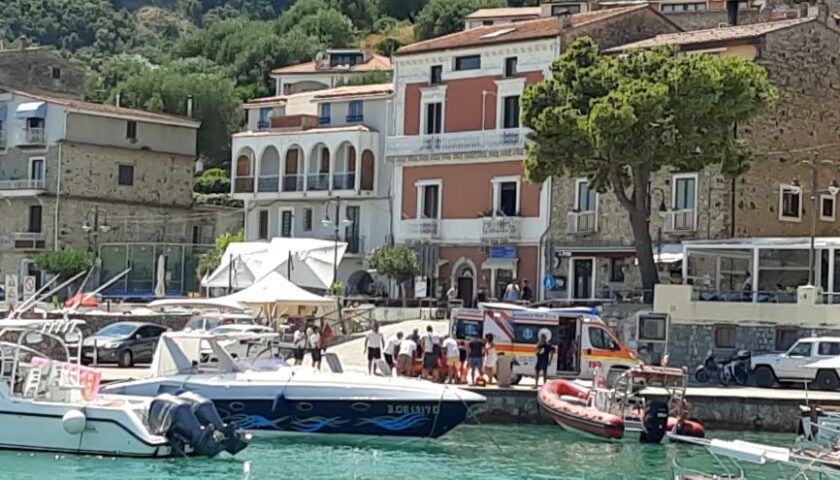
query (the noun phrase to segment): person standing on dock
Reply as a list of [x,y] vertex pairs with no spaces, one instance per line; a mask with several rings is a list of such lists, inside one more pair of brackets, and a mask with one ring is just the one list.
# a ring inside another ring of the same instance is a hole
[[379,331],[379,326],[377,322],[373,322],[372,331],[368,333],[365,340],[365,346],[364,351],[367,355],[368,367],[368,374],[372,376],[374,368],[374,360],[378,360],[381,359],[382,350],[384,349],[384,336]]
[[312,366],[318,370],[320,370],[321,366],[322,352],[322,345],[320,331],[318,326],[314,326],[311,334],[309,337],[310,348],[310,352],[312,359]]
[[421,340],[423,352],[423,377],[430,380],[436,379],[438,375],[440,354],[439,338],[435,333],[432,326],[428,325],[426,330],[426,333]]
[[483,380],[484,343],[480,338],[474,337],[470,341],[468,355],[470,371],[471,383],[476,386],[479,376]]
[[539,388],[539,382],[540,372],[543,372],[543,384],[547,383],[547,370],[551,360],[552,355],[554,351],[554,347],[549,344],[546,334],[542,333],[537,346],[536,354],[537,358],[535,376],[535,389]]
[[521,292],[521,300],[529,302],[529,303],[533,301],[533,292],[531,288],[527,279],[523,279],[523,286]]
[[302,365],[305,354],[307,341],[307,334],[301,329],[296,329],[293,336],[294,352],[294,365]]
[[443,343],[443,348],[445,355],[446,372],[445,374],[444,383],[450,383],[457,384],[459,381],[460,352],[458,344],[456,340],[450,336],[447,335]]
[[496,370],[497,358],[497,354],[494,342],[494,338],[493,335],[488,333],[485,338],[485,346],[484,350],[485,354],[484,365],[488,383],[492,385]]
[[396,357],[398,354],[399,346],[402,341],[404,332],[400,331],[395,334],[391,336],[386,340],[384,352],[384,358],[389,367],[393,370],[395,365]]
[[407,336],[400,344],[397,359],[397,374],[403,376],[411,376],[411,372],[414,362],[415,351],[417,350],[417,344],[413,341],[411,336]]

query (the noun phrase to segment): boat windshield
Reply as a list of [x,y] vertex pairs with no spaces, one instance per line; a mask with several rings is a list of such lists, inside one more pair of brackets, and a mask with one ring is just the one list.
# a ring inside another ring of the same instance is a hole
[[116,323],[105,327],[98,331],[96,335],[103,336],[114,337],[118,337],[127,336],[134,332],[137,326],[133,325],[124,323]]

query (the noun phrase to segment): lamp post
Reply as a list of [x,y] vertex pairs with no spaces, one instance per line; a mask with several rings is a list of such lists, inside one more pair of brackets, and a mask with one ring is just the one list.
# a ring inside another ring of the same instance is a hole
[[[648,207],[648,226],[650,223],[650,203],[652,203],[653,198],[653,194],[658,192],[660,195],[660,202],[658,208],[658,212],[660,216],[664,216],[667,213],[668,209],[665,201],[666,195],[664,191],[661,187],[652,187],[650,191]],[[657,255],[658,259],[661,259],[662,253],[662,237],[663,231],[661,223],[657,229]]]
[[[811,170],[811,188],[810,192],[811,210],[810,244],[809,253],[809,285],[813,286],[815,283],[815,259],[816,254],[815,243],[817,215],[817,203],[818,197],[821,192],[818,186],[818,174],[821,167],[836,167],[838,164],[830,160],[819,160],[816,151],[812,160],[804,160],[799,163]],[[840,191],[840,186],[836,179],[831,181],[826,191],[835,198]],[[802,191],[799,180],[795,179],[793,183],[797,193]]]
[[[104,218],[100,224],[100,214],[99,207],[95,206],[93,210],[87,211],[85,215],[85,223],[80,228],[92,238],[92,249],[96,259],[99,260],[99,234],[110,232],[111,228],[107,221],[107,217]],[[89,245],[91,244],[91,238],[88,239]]]
[[[325,216],[321,224],[326,227],[333,227],[334,231],[334,254],[333,277],[330,289],[333,289],[337,281],[338,261],[338,253],[339,233],[340,227],[352,224],[352,221],[348,219],[341,219],[340,215],[341,197],[335,197],[335,199],[327,201],[325,208]],[[330,220],[329,207],[331,202],[335,202],[335,210],[334,219]]]

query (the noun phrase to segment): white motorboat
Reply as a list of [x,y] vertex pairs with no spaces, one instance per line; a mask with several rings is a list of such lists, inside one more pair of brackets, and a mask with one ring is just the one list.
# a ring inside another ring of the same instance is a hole
[[261,433],[305,433],[429,437],[436,438],[448,432],[463,422],[474,408],[486,402],[484,396],[449,385],[444,385],[416,379],[371,376],[360,374],[321,372],[309,367],[289,366],[279,359],[261,359],[237,362],[218,344],[225,338],[190,332],[167,332],[160,339],[152,366],[153,378],[106,385],[102,390],[107,393],[148,396],[185,391],[194,392],[213,401],[224,421],[235,422],[240,428]]
[[[56,324],[54,320],[47,329],[40,331],[27,326],[9,327],[0,329],[0,448],[80,454],[140,457],[165,457],[185,455],[203,455],[212,457],[224,450],[234,454],[246,446],[247,438],[230,426],[223,424],[209,401],[196,396],[159,396],[155,398],[99,395],[98,390],[101,374],[97,371],[66,360],[72,359],[65,339],[49,332]],[[74,328],[67,331],[67,340],[80,345],[81,333]],[[63,361],[52,359],[60,356]]]

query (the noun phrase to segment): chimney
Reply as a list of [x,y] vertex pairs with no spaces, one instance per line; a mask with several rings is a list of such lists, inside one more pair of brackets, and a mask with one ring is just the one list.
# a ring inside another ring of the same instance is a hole
[[571,28],[572,24],[572,13],[567,9],[563,9],[556,15],[558,18],[562,29],[566,30]]
[[190,95],[187,97],[186,110],[186,115],[189,117],[193,117],[193,97],[194,96]]
[[817,17],[820,22],[826,25],[828,20],[829,14],[829,8],[827,3],[823,0],[817,0]]
[[121,93],[119,92],[116,93],[115,102],[115,106],[117,107],[121,107]]
[[739,0],[726,0],[727,15],[729,26],[734,26],[738,25],[738,20]]

